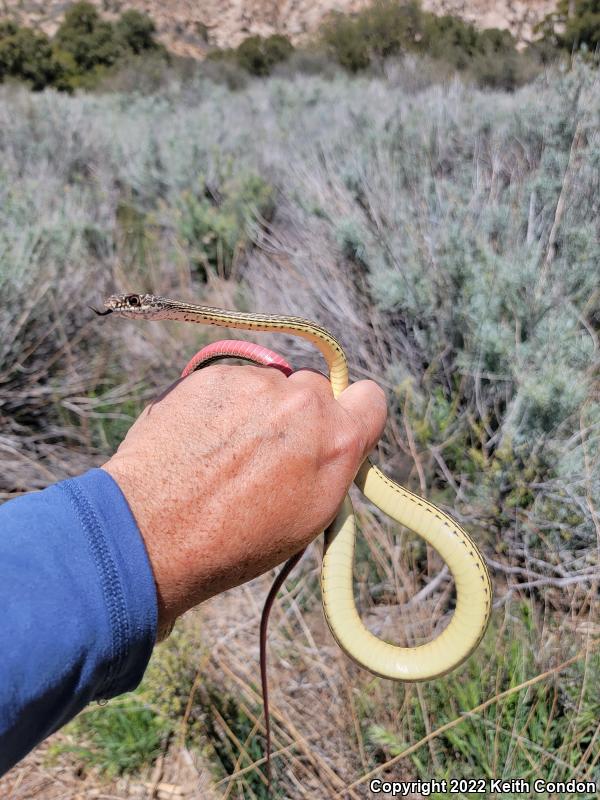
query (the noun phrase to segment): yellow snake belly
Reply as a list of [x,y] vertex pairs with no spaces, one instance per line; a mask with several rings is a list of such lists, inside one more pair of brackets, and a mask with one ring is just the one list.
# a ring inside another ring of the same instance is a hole
[[[353,590],[354,545],[356,533],[354,513],[350,499],[346,497],[334,522],[326,532],[321,582],[324,613],[332,634],[344,652],[358,664],[376,675],[396,680],[417,681],[439,677],[456,667],[470,655],[482,639],[490,618],[492,598],[491,584],[483,556],[467,532],[451,517],[432,504],[394,482],[367,459],[358,472],[355,482],[366,498],[390,518],[422,537],[438,552],[451,571],[456,586],[456,606],[450,623],[435,639],[417,647],[399,647],[376,637],[363,623],[356,608]],[[181,302],[146,294],[113,295],[106,300],[104,314],[113,313],[128,318],[153,320],[170,319],[247,330],[287,333],[307,340],[317,347],[325,358],[334,397],[338,396],[349,384],[347,361],[342,347],[335,337],[322,327],[300,317],[236,312]]]

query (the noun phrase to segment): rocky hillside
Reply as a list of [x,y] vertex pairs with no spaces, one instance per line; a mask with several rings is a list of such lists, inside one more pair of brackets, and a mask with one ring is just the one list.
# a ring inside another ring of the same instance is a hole
[[[161,41],[172,50],[182,55],[201,56],[211,45],[234,46],[250,34],[285,33],[295,42],[315,30],[324,16],[334,9],[346,12],[356,11],[368,4],[369,0],[92,0],[107,17],[114,17],[131,7],[146,12],[155,20]],[[456,14],[482,27],[495,27],[508,28],[523,42],[530,38],[533,25],[555,7],[555,0],[423,0],[424,8],[438,12]],[[38,26],[50,35],[54,33],[70,3],[62,0],[0,0],[0,17],[11,17],[23,24]]]

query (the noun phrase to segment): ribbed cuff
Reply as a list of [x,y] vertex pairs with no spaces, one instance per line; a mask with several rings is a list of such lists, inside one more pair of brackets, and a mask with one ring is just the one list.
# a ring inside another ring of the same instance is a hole
[[131,510],[119,486],[109,474],[101,469],[93,469],[79,477],[58,484],[67,494],[81,522],[98,574],[106,609],[111,637],[107,673],[97,690],[94,699],[108,698],[133,689],[139,684],[150,658],[156,638],[158,617],[156,587],[147,551]]

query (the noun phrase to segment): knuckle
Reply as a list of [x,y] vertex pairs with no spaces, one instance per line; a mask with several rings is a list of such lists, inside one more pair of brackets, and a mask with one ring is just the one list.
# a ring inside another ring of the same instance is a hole
[[247,365],[236,367],[235,377],[248,395],[253,396],[258,396],[268,394],[274,392],[274,387],[283,377],[279,370],[269,369],[261,366]]
[[317,411],[321,405],[321,399],[318,393],[311,387],[304,385],[295,388],[288,396],[288,403],[292,411],[305,414]]
[[333,461],[340,462],[348,462],[353,464],[360,459],[363,451],[362,437],[357,426],[345,424],[331,440],[330,456]]
[[244,371],[241,373],[247,392],[252,395],[270,394],[273,390],[273,385],[275,378],[275,370],[270,370],[260,367],[245,365],[239,368]]

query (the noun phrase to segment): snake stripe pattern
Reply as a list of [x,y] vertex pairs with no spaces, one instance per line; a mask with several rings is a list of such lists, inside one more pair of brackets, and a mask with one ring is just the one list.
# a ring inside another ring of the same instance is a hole
[[[456,604],[451,621],[443,631],[431,641],[414,647],[399,647],[376,637],[363,623],[356,608],[353,590],[354,543],[356,535],[355,517],[350,498],[346,497],[334,522],[325,533],[325,549],[321,576],[322,598],[325,616],[334,638],[346,654],[361,666],[384,678],[406,681],[428,680],[445,674],[463,662],[475,649],[485,633],[491,613],[492,589],[485,561],[471,537],[454,519],[433,504],[397,484],[366,459],[354,480],[366,498],[390,518],[422,537],[437,551],[448,566],[455,582]],[[341,343],[324,328],[300,317],[241,312],[191,304],[147,294],[112,295],[105,301],[103,315],[112,314],[131,319],[176,320],[246,330],[292,334],[311,342],[324,355],[334,398],[349,385],[347,361]]]

